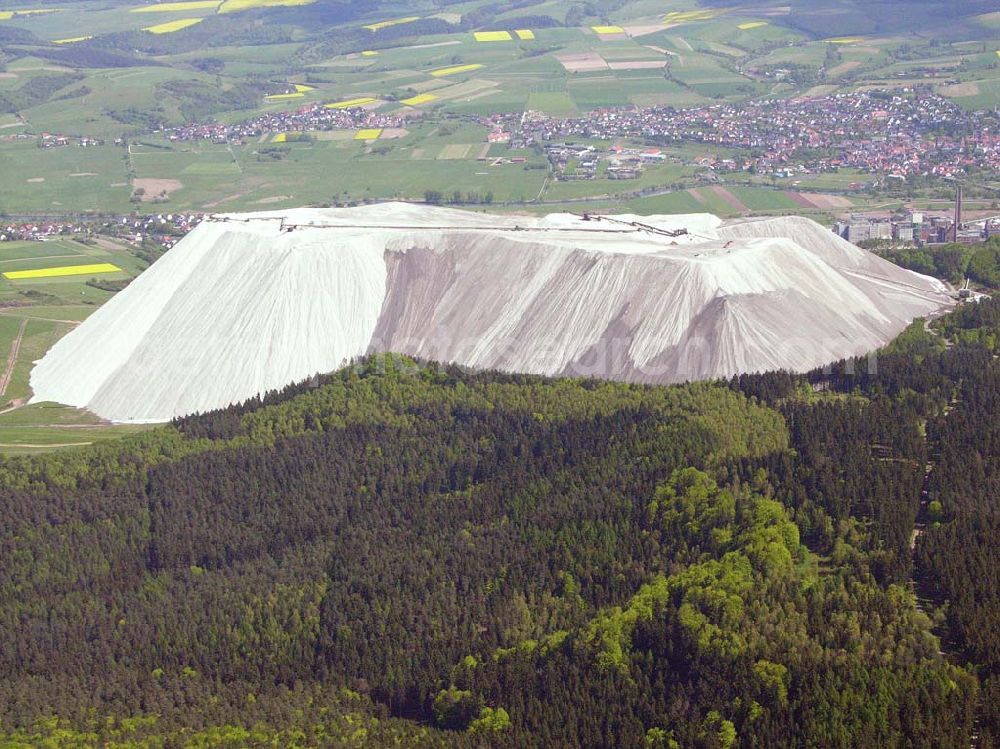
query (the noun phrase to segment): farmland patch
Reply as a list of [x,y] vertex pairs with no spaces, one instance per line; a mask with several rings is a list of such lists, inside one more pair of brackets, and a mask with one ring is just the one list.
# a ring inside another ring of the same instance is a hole
[[140,197],[144,202],[148,202],[162,196],[168,196],[172,193],[183,188],[183,183],[175,179],[149,178],[135,178],[133,181],[133,190],[136,191],[142,190]]
[[90,275],[122,272],[120,268],[110,263],[67,266],[60,266],[56,267],[4,272],[3,276],[9,280],[24,280],[82,275]]
[[158,35],[177,32],[195,25],[202,22],[203,18],[186,18],[167,22],[143,28],[143,31]]
[[469,152],[472,148],[472,144],[463,144],[457,143],[455,144],[449,144],[444,146],[437,157],[439,160],[464,159],[468,156]]

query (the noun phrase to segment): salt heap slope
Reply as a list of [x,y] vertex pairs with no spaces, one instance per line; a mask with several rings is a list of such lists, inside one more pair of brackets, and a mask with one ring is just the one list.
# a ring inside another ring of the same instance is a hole
[[810,220],[794,218],[725,222],[711,215],[585,218],[569,215],[540,217],[500,216],[402,204],[387,204],[349,209],[316,209],[222,216],[206,220],[136,280],[51,349],[31,373],[34,400],[78,405],[114,421],[158,421],[224,406],[337,367],[370,351],[392,351],[471,366],[550,375],[585,375],[642,382],[674,382],[780,368],[802,371],[842,357],[868,352],[888,342],[914,318],[948,306],[949,300],[940,282],[902,270],[842,240]]

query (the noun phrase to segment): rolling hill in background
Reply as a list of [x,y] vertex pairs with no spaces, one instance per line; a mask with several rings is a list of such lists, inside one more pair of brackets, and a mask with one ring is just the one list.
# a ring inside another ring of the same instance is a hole
[[[606,108],[709,107],[762,98],[818,97],[869,91],[940,96],[971,113],[1000,106],[1000,18],[988,4],[908,3],[903,14],[898,3],[816,2],[702,5],[674,0],[654,6],[640,0],[588,3],[522,1],[510,6],[477,0],[461,4],[237,1],[226,3],[117,3],[81,0],[50,8],[22,2],[0,10],[0,155],[18,177],[0,185],[0,213],[22,215],[128,211],[151,203],[166,210],[214,212],[397,199],[422,200],[426,192],[459,193],[461,201],[493,200],[534,210],[586,200],[605,211],[617,202],[644,213],[796,210],[795,198],[774,189],[760,174],[739,171],[731,178],[747,184],[747,197],[710,203],[675,188],[692,188],[706,149],[698,143],[657,143],[670,149],[665,163],[649,164],[641,176],[610,185],[606,179],[548,180],[546,154],[517,138],[488,141],[498,113],[538,112],[550,117],[583,117]],[[851,204],[867,202],[869,174],[842,169],[841,177],[785,175],[780,187],[837,192]],[[309,107],[324,113],[322,133],[282,115]],[[710,148],[717,158],[739,158],[744,148]],[[198,129],[217,124],[234,130],[210,134]],[[337,174],[335,184],[319,175]]]

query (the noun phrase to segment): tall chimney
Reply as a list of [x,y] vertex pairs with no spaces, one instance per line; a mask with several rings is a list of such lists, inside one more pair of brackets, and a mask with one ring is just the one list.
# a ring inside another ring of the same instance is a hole
[[955,207],[955,214],[954,221],[955,225],[956,241],[958,237],[958,233],[961,227],[962,217],[963,187],[960,183],[957,187]]

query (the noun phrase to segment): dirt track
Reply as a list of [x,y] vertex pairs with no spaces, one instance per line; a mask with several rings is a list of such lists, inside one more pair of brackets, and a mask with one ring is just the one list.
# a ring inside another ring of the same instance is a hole
[[24,319],[21,323],[18,333],[12,344],[5,371],[0,379],[0,396],[5,395],[7,388],[12,377],[13,371],[17,361],[21,344],[28,320]]

